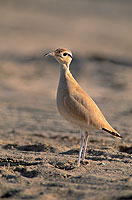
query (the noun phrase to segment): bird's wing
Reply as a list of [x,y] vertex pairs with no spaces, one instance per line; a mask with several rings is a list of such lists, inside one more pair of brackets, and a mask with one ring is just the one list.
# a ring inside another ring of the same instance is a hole
[[115,137],[121,138],[120,134],[115,130],[112,128],[110,124],[109,124],[100,110],[93,100],[83,91],[79,88],[76,91],[74,90],[73,94],[68,95],[64,95],[63,101],[66,113],[67,111],[78,124],[82,122],[86,125],[95,128],[106,131],[107,132],[111,134]]
[[80,88],[76,88],[72,94],[64,96],[63,102],[64,101],[65,110],[75,119],[81,120],[82,121],[86,123],[91,126],[95,127],[98,129],[100,129],[102,127],[103,123],[107,123],[106,122],[105,118],[102,113],[93,100]]
[[80,102],[72,95],[68,95],[64,96],[63,100],[65,109],[68,113],[69,114],[76,120],[82,121],[86,123],[87,122],[87,118],[86,109],[81,103],[82,102]]

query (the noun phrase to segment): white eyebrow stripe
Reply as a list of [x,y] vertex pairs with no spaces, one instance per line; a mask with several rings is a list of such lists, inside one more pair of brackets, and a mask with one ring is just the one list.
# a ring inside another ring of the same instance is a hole
[[64,52],[66,53],[72,58],[73,58],[72,54],[69,52]]
[[65,53],[72,58],[73,58],[72,54],[68,51],[64,51],[66,52],[62,52],[62,55]]
[[73,55],[68,53],[68,54],[72,59],[73,57],[71,56]]

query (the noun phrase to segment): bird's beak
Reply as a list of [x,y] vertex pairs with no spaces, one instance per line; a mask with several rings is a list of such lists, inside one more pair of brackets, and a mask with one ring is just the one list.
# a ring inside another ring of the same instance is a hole
[[49,52],[51,53],[47,53],[43,55],[43,57],[52,56],[54,56],[54,52]]

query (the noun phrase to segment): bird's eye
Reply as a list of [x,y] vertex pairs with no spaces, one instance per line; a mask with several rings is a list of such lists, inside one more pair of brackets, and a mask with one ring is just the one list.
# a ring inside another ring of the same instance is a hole
[[67,56],[68,54],[67,53],[63,53],[63,56]]

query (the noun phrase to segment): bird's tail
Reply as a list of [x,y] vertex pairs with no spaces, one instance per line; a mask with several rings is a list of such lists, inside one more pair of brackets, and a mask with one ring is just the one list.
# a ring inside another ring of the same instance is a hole
[[109,133],[115,137],[119,138],[120,139],[123,137],[116,131],[112,128],[112,130],[108,130],[107,128],[103,128],[101,129]]

